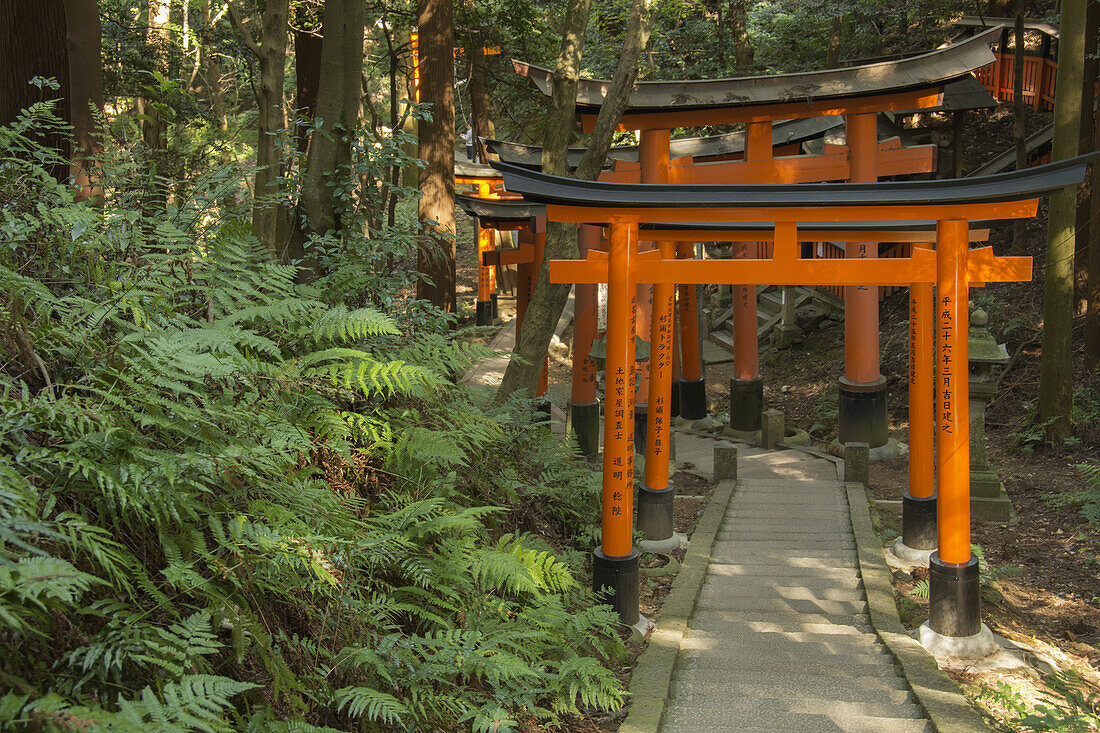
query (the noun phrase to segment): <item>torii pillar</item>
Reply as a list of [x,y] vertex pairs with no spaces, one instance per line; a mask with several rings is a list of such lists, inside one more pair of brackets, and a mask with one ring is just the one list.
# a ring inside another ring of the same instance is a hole
[[[870,285],[845,286],[844,293],[845,315],[845,373],[839,384],[839,441],[842,445],[851,442],[865,442],[873,449],[886,445],[888,438],[886,381],[879,371],[879,287]],[[854,183],[878,181],[877,115],[873,113],[846,115],[846,135],[850,158],[850,181]],[[861,242],[846,246],[846,258],[877,258],[877,243]]]
[[[732,316],[734,336],[734,373],[730,380],[730,428],[745,435],[758,433],[762,426],[763,398],[763,383],[759,369],[757,298],[757,285],[735,285],[733,289]],[[745,137],[745,160],[751,162],[773,159],[772,121],[747,122]],[[733,257],[741,259],[753,259],[759,255],[759,243],[739,242],[733,244]]]

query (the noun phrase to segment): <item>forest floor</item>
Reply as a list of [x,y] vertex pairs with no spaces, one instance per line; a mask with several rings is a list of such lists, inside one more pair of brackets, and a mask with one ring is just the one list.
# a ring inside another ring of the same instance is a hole
[[[1075,438],[1062,445],[1047,444],[1033,421],[1038,393],[1046,223],[1045,205],[1036,219],[1027,222],[1023,241],[1014,246],[1011,225],[995,227],[990,242],[1000,254],[1027,254],[1036,258],[1032,282],[991,285],[972,292],[972,301],[987,311],[994,336],[1006,345],[1012,361],[997,372],[1000,387],[987,412],[987,455],[1001,476],[1018,518],[1010,525],[975,523],[972,537],[990,565],[993,579],[983,594],[983,619],[997,634],[1029,650],[1028,659],[1045,673],[1059,669],[1076,669],[1092,694],[1100,690],[1100,531],[1086,522],[1065,496],[1086,487],[1076,466],[1097,455],[1100,444],[1100,373],[1086,369],[1080,347],[1083,318],[1075,319]],[[827,447],[836,436],[837,380],[843,367],[843,324],[833,319],[806,319],[803,343],[781,352],[762,344],[761,360],[766,406],[784,411],[787,426],[809,430],[817,447]],[[1017,730],[1008,721],[1020,712],[1012,707],[1050,701],[1049,690],[1030,673],[964,671],[952,675],[998,730]],[[881,308],[881,369],[888,382],[891,438],[907,441],[907,295],[903,291],[883,301]],[[970,115],[963,171],[972,169],[1011,145],[1012,114],[1004,109]],[[903,621],[915,630],[927,617],[927,601],[913,591],[927,572],[895,574],[896,596]],[[871,490],[876,498],[898,500],[907,486],[907,461],[903,458],[871,465]],[[472,229],[467,221],[459,236],[460,301],[469,301],[470,320],[476,289]],[[708,402],[720,412],[727,403],[732,363],[708,365]],[[621,716],[598,716],[571,719],[565,728],[572,733],[616,731]],[[552,352],[551,384],[567,390],[570,359],[567,342]],[[671,578],[650,578],[643,596],[647,615],[659,616],[659,605]],[[881,512],[877,524],[886,545],[900,530],[900,517]],[[694,524],[703,502],[678,514],[677,529]],[[1027,119],[1029,134],[1045,125],[1050,115],[1034,114]],[[630,643],[631,661],[645,645]],[[625,679],[633,662],[619,670]]]

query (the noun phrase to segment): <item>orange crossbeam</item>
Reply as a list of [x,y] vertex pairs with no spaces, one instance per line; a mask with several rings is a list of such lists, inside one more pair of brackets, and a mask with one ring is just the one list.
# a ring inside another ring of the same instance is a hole
[[[941,89],[904,91],[887,94],[828,100],[804,100],[734,108],[706,109],[684,109],[653,111],[626,111],[617,127],[617,131],[674,129],[680,127],[742,123],[838,115],[874,113],[889,111],[924,109],[940,106],[942,99]],[[584,112],[580,114],[582,132],[592,133],[599,113]]]
[[[824,155],[798,155],[757,160],[744,160],[675,165],[669,168],[669,182],[677,184],[727,184],[804,183],[847,180],[850,176],[850,163],[846,146],[839,146],[838,150],[829,151]],[[925,145],[910,148],[880,147],[878,165],[882,176],[905,175],[935,171],[937,145]],[[599,181],[636,183],[641,180],[637,166],[616,166],[614,170],[601,173]],[[676,159],[677,162],[692,160],[686,157]]]
[[[931,231],[911,230],[874,230],[804,229],[800,228],[797,235],[800,242],[841,242],[870,241],[883,243],[906,242],[928,242],[935,238],[935,233]],[[685,242],[774,242],[774,230],[718,229],[669,229],[646,229],[639,234],[655,240]],[[972,229],[969,236],[971,242],[981,242],[989,240],[990,229]]]
[[775,207],[659,207],[642,209],[546,204],[548,220],[562,223],[647,222],[687,223],[696,222],[739,222],[828,221],[897,221],[963,219],[971,220],[1029,218],[1036,214],[1038,198],[1020,201],[968,204],[915,204],[903,206],[850,206],[838,205]]
[[503,250],[490,250],[483,253],[482,258],[482,262],[483,266],[522,264],[532,263],[534,259],[534,248],[532,243],[521,243],[518,248]]
[[[791,285],[857,286],[862,285],[907,286],[913,283],[934,283],[936,279],[936,254],[932,250],[916,249],[910,258],[805,260],[801,259],[753,260],[665,260],[655,251],[637,254],[632,277],[635,283],[720,284],[765,285],[779,283]],[[966,274],[971,284],[979,283],[1027,281],[1031,279],[1032,262],[1030,257],[998,257],[987,247],[969,252]],[[607,254],[600,252],[589,252],[586,260],[551,260],[550,265],[551,283],[607,283]]]

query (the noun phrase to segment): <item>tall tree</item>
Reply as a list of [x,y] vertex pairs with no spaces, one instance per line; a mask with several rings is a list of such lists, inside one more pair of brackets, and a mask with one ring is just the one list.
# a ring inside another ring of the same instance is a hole
[[[60,180],[70,179],[75,187],[78,200],[100,195],[101,184],[92,177],[93,164],[100,150],[94,112],[102,109],[102,68],[100,47],[101,29],[96,0],[49,0],[38,4],[32,13],[15,1],[0,2],[0,58],[5,60],[0,66],[0,125],[13,121],[24,108],[44,99],[57,99],[57,115],[72,126],[72,142],[59,135],[52,136],[46,141],[72,163],[67,167],[58,167],[52,172]],[[39,88],[28,83],[33,77],[53,78],[59,87],[55,90],[47,86]]]
[[236,5],[232,2],[229,8],[230,18],[239,31],[245,45],[258,61],[260,74],[257,96],[258,117],[256,166],[252,223],[254,232],[272,255],[278,254],[287,238],[289,227],[289,215],[285,206],[280,203],[281,193],[279,184],[281,156],[279,137],[286,124],[283,103],[289,4],[289,0],[267,0],[261,16],[261,38],[257,42]]
[[293,6],[294,57],[296,86],[295,109],[300,121],[296,130],[299,152],[304,153],[308,150],[309,137],[307,130],[308,125],[315,117],[318,91],[321,73],[321,55],[323,40],[321,33],[322,25],[321,7],[298,0]]
[[[1062,441],[1072,435],[1072,350],[1073,284],[1076,200],[1076,187],[1070,186],[1051,196],[1048,219],[1047,252],[1045,262],[1044,313],[1038,418],[1045,425],[1048,438]],[[1074,156],[1078,153],[1082,108],[1082,86],[1086,13],[1086,0],[1064,0],[1061,13],[1058,79],[1055,104],[1055,127],[1052,159],[1056,161]]]
[[[170,31],[170,0],[147,0],[146,9],[146,47],[150,56],[151,70],[166,80],[169,76],[169,60],[171,44]],[[145,86],[152,91],[150,95],[139,98],[138,107],[142,123],[142,138],[148,148],[153,151],[161,151],[167,147],[167,123],[164,112],[163,100],[158,90],[160,86],[156,78],[149,78]]]
[[[510,360],[497,394],[498,400],[522,389],[534,396],[544,359],[556,324],[567,300],[572,285],[549,283],[549,262],[553,259],[576,258],[578,251],[576,226],[552,222],[548,226],[544,255],[514,352],[519,358]],[[542,158],[542,171],[556,175],[567,175],[567,147],[573,126],[582,48],[592,0],[570,0],[566,14],[566,25],[555,71]],[[647,0],[633,0],[623,46],[613,78],[604,99],[591,140],[574,174],[579,179],[596,180],[611,144],[614,132],[626,108],[637,77],[639,58],[648,41]]]
[[[320,80],[318,85],[316,115],[321,121],[310,142],[301,200],[306,229],[309,233],[322,234],[340,228],[342,212],[336,187],[350,162],[351,137],[358,125],[360,104],[365,22],[365,4],[359,0],[325,0]],[[293,254],[299,256],[304,252],[298,251]]]
[[750,0],[730,0],[728,14],[731,30],[731,36],[734,47],[736,63],[738,67],[746,69],[753,66],[755,51],[748,30],[748,15]]
[[426,163],[419,176],[420,199],[418,209],[422,232],[418,248],[418,272],[423,276],[417,285],[417,297],[428,300],[445,311],[452,313],[457,310],[456,289],[454,190],[455,128],[453,55],[453,0],[417,0],[419,43],[420,102],[431,104],[431,120],[420,120],[418,157]]
[[471,108],[472,125],[475,137],[475,148],[478,160],[484,162],[486,158],[485,148],[479,139],[495,137],[495,129],[492,118],[490,100],[488,89],[488,70],[482,35],[475,32],[470,42],[470,67],[469,88]]

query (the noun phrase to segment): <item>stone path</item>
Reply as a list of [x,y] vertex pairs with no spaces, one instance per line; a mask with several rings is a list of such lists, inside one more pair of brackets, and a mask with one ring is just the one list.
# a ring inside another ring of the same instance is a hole
[[[905,679],[896,673],[894,660],[871,626],[859,571],[846,491],[832,462],[794,451],[768,452],[741,446],[738,464],[738,482],[714,542],[704,582],[680,645],[660,730],[664,733],[701,733],[774,731],[850,731],[862,733],[905,733],[935,730],[915,704]],[[681,434],[678,438],[678,461],[694,462],[699,473],[711,473],[714,440]]]

